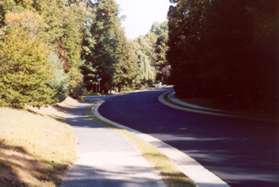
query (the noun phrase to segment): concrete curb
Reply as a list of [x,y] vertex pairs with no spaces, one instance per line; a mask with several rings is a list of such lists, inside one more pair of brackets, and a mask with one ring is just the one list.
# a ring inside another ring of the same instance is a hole
[[167,98],[168,96],[168,99],[172,101],[174,103],[176,103],[182,106],[190,108],[202,110],[209,111],[224,113],[228,113],[229,112],[218,109],[215,109],[207,107],[197,105],[188,103],[181,100],[174,95],[176,94],[175,91],[171,91],[173,92],[168,93]]
[[[165,97],[168,97],[171,92],[165,92],[159,96],[158,101],[164,105],[165,105],[171,108],[184,111],[196,113],[203,114],[205,114],[217,116],[234,117],[236,116],[228,114],[222,113],[217,113],[215,110],[214,112],[212,111],[200,110],[202,109],[195,107],[197,108],[190,107],[190,105],[185,105],[185,101],[183,104],[183,106],[180,106],[182,105],[177,103],[175,104],[174,104],[166,100]],[[193,106],[192,104],[191,106]]]
[[173,162],[177,165],[178,169],[192,180],[199,187],[229,187],[229,185],[221,179],[211,172],[205,168],[195,160],[186,154],[154,137],[144,133],[142,133],[136,130],[110,120],[101,115],[99,111],[99,108],[104,102],[98,104],[95,108],[92,108],[92,111],[96,117],[105,122],[119,128],[125,129],[135,134],[139,138],[152,145],[158,149],[161,153],[165,155]]
[[[267,122],[278,123],[278,121],[270,119],[258,118],[241,114],[225,111],[223,110],[210,108],[196,105],[185,102],[177,98],[173,98],[175,93],[176,92],[172,91],[170,92],[166,92],[160,95],[158,99],[160,103],[174,109],[190,112],[202,114],[204,114],[216,116],[227,117],[239,119],[255,120],[258,121]],[[166,97],[171,101],[167,101],[165,97]]]

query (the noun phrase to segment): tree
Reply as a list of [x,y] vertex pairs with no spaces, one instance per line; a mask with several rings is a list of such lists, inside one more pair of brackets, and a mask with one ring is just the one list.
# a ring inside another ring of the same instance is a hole
[[81,56],[82,40],[83,36],[82,27],[85,20],[85,16],[87,11],[86,4],[78,1],[72,1],[52,0],[50,1],[43,1],[39,4],[35,6],[36,10],[41,14],[44,19],[46,24],[45,29],[43,33],[46,40],[53,50],[59,57],[60,62],[63,64],[63,68],[65,72],[69,76],[68,87],[69,92],[73,97],[78,97],[79,92],[79,88],[82,83],[82,75],[80,71],[80,67],[82,64]]
[[[19,31],[23,33],[18,35],[18,40],[27,38],[34,43],[43,44],[44,51],[41,55],[46,55],[47,64],[41,61],[41,66],[48,70],[49,77],[46,80],[43,74],[42,74],[49,89],[49,98],[42,99],[39,104],[36,104],[37,102],[36,98],[29,97],[25,104],[35,105],[47,104],[52,101],[56,101],[63,98],[69,93],[73,96],[79,96],[82,84],[82,75],[80,71],[80,66],[82,65],[82,61],[80,57],[81,53],[83,32],[82,29],[86,11],[87,12],[86,4],[82,1],[54,0],[47,1],[45,0],[41,1],[25,0],[18,1],[14,0],[5,0],[0,2],[0,40],[2,37],[6,41],[15,42],[15,46],[19,45],[14,41],[10,41],[9,37],[14,36],[9,34],[10,32]],[[18,55],[26,55],[21,51],[15,52],[5,51],[15,56]],[[12,82],[5,82],[1,74],[1,83],[3,88]],[[33,63],[31,56],[30,59],[26,58],[24,63]],[[13,64],[6,62],[6,68],[12,68]],[[31,87],[25,87],[25,92],[31,92]],[[4,49],[8,43],[3,41],[1,45]],[[13,88],[15,93],[21,91],[14,87]],[[1,59],[3,64],[9,58]],[[31,45],[28,44],[26,51],[28,51]],[[6,101],[6,105],[14,101]],[[19,66],[24,64],[16,62]],[[41,81],[41,76],[36,78]],[[42,90],[45,90],[43,86],[45,84],[42,84]],[[26,76],[29,76],[27,71]],[[20,46],[24,48],[26,46]]]
[[278,13],[278,2],[274,0],[268,2],[260,0],[255,1],[241,0],[234,1],[208,0],[176,0],[170,9],[169,14],[169,49],[167,53],[167,60],[172,66],[172,71],[171,80],[179,97],[203,97],[224,102],[233,102],[239,105],[255,107],[256,104],[260,105],[269,98],[269,105],[273,105],[271,101],[278,97],[278,91],[275,85],[278,81],[276,70],[278,66],[278,60],[274,51],[278,46],[278,40],[276,36],[277,29],[275,25],[278,24],[276,17]]
[[129,53],[126,53],[131,49],[121,27],[120,19],[118,16],[119,13],[117,4],[112,0],[98,0],[92,6],[92,12],[94,12],[94,19],[89,17],[86,23],[85,37],[83,41],[84,45],[82,57],[85,61],[82,71],[84,76],[84,82],[88,90],[92,90],[98,82],[97,79],[101,77],[101,86],[103,91],[107,92],[112,89],[116,88],[120,90],[125,87],[133,87],[133,81],[136,77],[134,68],[138,68],[132,63],[135,63]]
[[139,67],[137,63],[136,62],[136,57],[133,50],[132,46],[127,40],[123,31],[121,27],[119,25],[117,35],[117,43],[118,41],[117,47],[115,52],[116,52],[117,63],[115,63],[113,69],[114,67],[113,79],[112,83],[114,87],[118,89],[119,92],[123,89],[125,89],[134,88],[139,85]]
[[[115,32],[113,27],[112,27],[115,22],[117,18],[117,7],[114,1],[98,1],[93,5],[92,9],[95,15],[95,21],[89,24],[90,31],[90,35],[94,37],[96,43],[92,47],[92,43],[88,43],[88,40],[84,41],[88,46],[88,50],[84,52],[82,56],[85,61],[85,64],[83,68],[84,77],[85,77],[84,81],[87,86],[87,90],[91,90],[99,77],[102,79],[102,88],[107,92],[112,86],[113,67],[113,63],[116,63],[113,55],[113,51],[115,48]],[[88,76],[87,73],[92,74],[94,70],[96,73],[96,75],[92,76]],[[90,72],[84,70],[93,70]]]
[[167,62],[166,57],[166,53],[168,49],[167,43],[168,39],[168,27],[167,22],[164,22],[160,24],[155,24],[152,26],[151,33],[154,33],[156,37],[156,40],[154,44],[153,43],[154,53],[153,61],[152,63],[156,70],[157,76],[156,74],[156,79],[162,82],[166,83],[169,77],[170,66]]
[[168,65],[166,61],[167,42],[168,38],[168,30],[167,21],[162,23],[154,23],[151,28],[149,33],[144,36],[141,36],[135,40],[133,42],[137,56],[137,61],[141,68],[141,73],[142,82],[148,82],[153,83],[156,81],[161,81],[166,82],[168,73],[163,73],[162,69],[167,69]]
[[155,80],[156,76],[156,72],[155,68],[151,65],[152,61],[151,56],[149,56],[153,53],[151,53],[152,49],[151,47],[145,38],[146,37],[140,37],[133,41],[132,43],[133,47],[133,51],[135,52],[136,57],[136,61],[139,67],[139,76],[140,82],[143,84],[152,82],[150,83],[153,83]]
[[[81,84],[82,80],[82,76],[79,69],[82,64],[80,56],[81,50],[82,34],[81,29],[86,10],[86,5],[80,1],[68,1],[60,0],[40,1],[38,4],[38,1],[12,1],[6,1],[6,7],[7,11],[13,12],[32,11],[37,13],[40,17],[42,21],[40,25],[42,28],[38,34],[41,36],[48,45],[51,51],[55,53],[59,58],[60,63],[63,64],[63,68],[65,72],[69,78],[68,90],[71,95],[76,96],[75,92],[75,88]],[[34,30],[34,28],[30,28],[30,30]]]
[[51,78],[50,68],[48,68],[47,54],[47,50],[41,41],[36,38],[30,38],[27,32],[20,28],[10,28],[0,44],[0,96],[1,104],[19,108],[25,107],[26,105],[39,106],[53,102],[53,91],[48,84],[48,82]]

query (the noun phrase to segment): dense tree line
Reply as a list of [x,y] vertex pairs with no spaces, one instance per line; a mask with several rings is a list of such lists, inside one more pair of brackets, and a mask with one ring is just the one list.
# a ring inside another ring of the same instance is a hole
[[166,83],[169,75],[170,67],[166,60],[166,56],[168,36],[168,26],[166,21],[162,23],[154,23],[151,28],[149,33],[143,36],[139,37],[133,41],[134,50],[137,57],[137,62],[140,67],[140,74],[141,82],[144,83],[154,84],[156,82],[160,81]]
[[85,89],[91,92],[101,91],[106,93],[112,90],[120,91],[137,87],[141,84],[140,69],[133,44],[126,39],[121,23],[118,7],[114,0],[97,0],[93,1],[83,0],[44,0],[40,1],[34,0],[4,0],[0,2],[0,106],[24,107],[28,105],[35,106],[40,106],[57,102],[69,94],[72,96],[77,97],[84,93]]
[[86,27],[86,34],[83,41],[84,47],[82,57],[85,61],[85,63],[82,67],[82,72],[84,76],[84,82],[88,91],[96,91],[96,86],[100,83],[101,90],[106,93],[112,90],[120,91],[124,89],[133,88],[139,84],[138,79],[139,74],[138,71],[139,67],[135,62],[135,56],[133,53],[131,44],[127,40],[124,33],[119,16],[118,6],[114,0],[99,0],[91,4],[91,11],[94,16],[92,17],[88,17]]
[[278,106],[278,29],[278,21],[279,5],[277,0],[263,1],[265,0],[237,0],[233,1],[211,0],[170,0],[173,4],[170,9],[169,14],[169,49],[167,53],[168,62],[172,65],[172,70],[171,81],[174,85],[178,96],[186,98],[189,97],[202,97],[223,102],[233,102],[238,105],[255,107],[256,106]]
[[0,34],[0,104],[16,107],[23,107],[27,105],[39,106],[55,102],[62,98],[68,94],[76,95],[76,89],[80,85],[82,78],[79,67],[82,63],[80,58],[82,35],[81,31],[82,27],[81,22],[83,22],[86,5],[81,2],[75,2],[58,0],[42,1],[23,0],[19,1],[13,0],[3,0],[0,3],[1,18]]

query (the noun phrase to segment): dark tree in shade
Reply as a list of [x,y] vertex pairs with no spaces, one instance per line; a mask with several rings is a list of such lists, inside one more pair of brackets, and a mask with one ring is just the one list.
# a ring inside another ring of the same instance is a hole
[[247,106],[256,107],[265,105],[276,106],[278,101],[278,56],[275,51],[278,51],[278,38],[275,33],[278,33],[278,1],[274,0],[267,1],[261,0],[250,1],[246,0],[225,1],[219,0],[178,0],[174,2],[169,11],[169,49],[167,53],[168,62],[172,65],[172,70],[171,81],[175,86],[178,97],[203,97],[220,101],[233,102]]

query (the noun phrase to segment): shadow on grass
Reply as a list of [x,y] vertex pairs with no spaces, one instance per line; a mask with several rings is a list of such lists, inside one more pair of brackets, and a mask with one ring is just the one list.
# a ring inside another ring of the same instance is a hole
[[67,168],[67,165],[64,165],[53,162],[46,161],[40,159],[28,152],[22,147],[7,145],[3,140],[0,144],[0,187],[10,187],[33,186],[42,186],[42,184],[49,186],[60,185],[62,177]]

